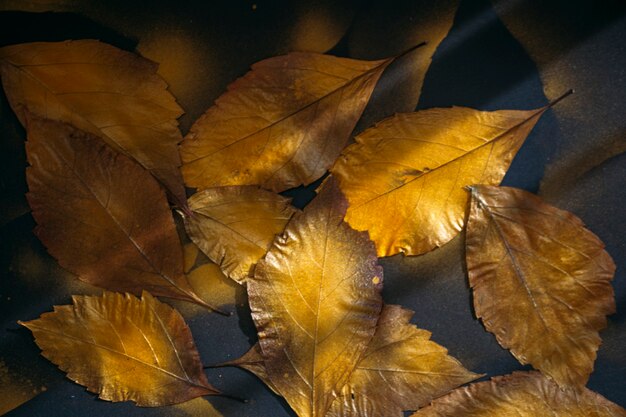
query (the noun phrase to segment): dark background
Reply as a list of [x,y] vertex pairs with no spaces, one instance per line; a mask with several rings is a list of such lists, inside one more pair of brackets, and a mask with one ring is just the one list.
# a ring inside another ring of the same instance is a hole
[[[461,0],[450,32],[436,51],[417,106],[410,100],[411,65],[399,63],[384,74],[356,131],[396,112],[440,106],[463,105],[485,110],[537,108],[572,87],[577,93],[546,113],[530,135],[512,165],[503,183],[536,192],[550,203],[575,213],[603,240],[618,266],[614,284],[618,312],[609,321],[588,387],[626,407],[626,278],[625,274],[626,198],[626,7],[619,1],[511,1]],[[180,120],[183,134],[233,79],[243,75],[254,61],[295,50],[307,50],[365,59],[383,58],[429,38],[423,27],[446,23],[437,11],[445,2],[421,1],[163,1],[141,2],[84,0],[0,0],[0,46],[22,42],[96,38],[124,49],[136,51],[162,64],[160,71],[186,113]],[[34,224],[26,202],[24,132],[0,92],[0,406],[39,394],[7,415],[14,416],[220,416],[294,416],[284,401],[271,393],[254,376],[237,369],[208,369],[209,381],[225,392],[250,400],[245,404],[219,397],[197,400],[185,405],[152,409],[138,408],[129,403],[107,403],[67,379],[61,371],[41,357],[29,331],[17,327],[16,320],[34,319],[57,304],[70,303],[70,294],[99,293],[98,289],[79,282],[59,267],[32,233]],[[385,270],[384,300],[416,310],[414,322],[427,330],[470,370],[494,376],[524,368],[474,318],[465,271],[463,234],[440,249],[420,257],[393,257],[380,260]],[[255,341],[255,331],[243,299],[239,299],[234,316],[227,318],[176,303],[187,319],[204,362],[211,365],[240,356]],[[301,208],[313,196],[314,185],[287,192]]]

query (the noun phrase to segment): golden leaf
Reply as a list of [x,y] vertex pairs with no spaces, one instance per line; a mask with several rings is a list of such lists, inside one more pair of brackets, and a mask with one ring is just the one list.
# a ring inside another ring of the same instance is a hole
[[193,292],[184,277],[182,248],[165,195],[154,178],[133,161],[111,149],[99,139],[64,123],[41,119],[32,115],[28,117],[28,141],[26,145],[28,160],[32,166],[27,168],[28,198],[37,226],[35,233],[62,267],[77,275],[80,279],[103,288],[140,294],[144,289],[154,294],[191,301],[210,307]]
[[477,183],[500,184],[514,156],[537,121],[549,106],[524,112],[510,110],[486,112],[460,107],[432,109],[394,116],[365,131],[356,137],[356,143],[347,148],[331,170],[350,204],[345,220],[356,230],[367,230],[376,244],[379,257],[400,253],[415,255],[424,253],[444,244],[453,238],[462,228],[468,197],[463,187]]
[[43,314],[39,319],[20,323],[31,330],[44,356],[65,371],[70,379],[86,387],[91,392],[97,393],[101,399],[112,401],[134,401],[140,406],[158,406],[179,403],[201,396],[219,394],[208,382],[190,331],[180,314],[145,291],[140,300],[128,294],[104,292],[102,296],[73,296],[73,305],[55,306],[54,312]]
[[177,120],[183,112],[167,89],[167,85],[156,73],[158,65],[146,59],[94,40],[79,40],[62,42],[21,44],[0,48],[0,65],[3,85],[11,106],[22,123],[26,124],[24,108],[40,116],[69,123],[82,130],[101,137],[113,148],[135,159],[155,176],[169,191],[177,203],[184,207],[186,199],[182,178],[179,170],[180,162],[177,145],[182,139]]
[[276,235],[283,231],[288,221],[296,210],[289,203],[289,199],[254,186],[229,186],[206,189],[193,195],[188,201],[192,215],[185,217],[185,227],[190,238],[211,260],[218,264],[226,275],[242,284],[251,273],[255,264],[265,255]]
[[363,61],[313,53],[293,53],[271,58],[255,63],[250,72],[230,85],[227,92],[217,99],[215,103],[192,127],[182,144],[180,151],[183,162],[182,173],[187,186],[203,189],[216,186],[254,184],[278,192],[303,184],[307,185],[323,175],[343,149],[375,86],[384,69],[398,57],[375,61]]
[[600,240],[583,226],[582,221],[571,213],[552,207],[528,192],[507,187],[473,186],[470,213],[467,230],[467,265],[470,284],[473,290],[476,315],[481,318],[487,330],[495,334],[499,343],[506,348],[523,364],[529,363],[563,386],[583,387],[592,371],[597,349],[601,342],[598,331],[606,326],[606,315],[616,311],[611,282],[616,267]]
[[513,374],[494,378],[489,381],[474,383],[467,387],[458,389],[449,394],[434,401],[431,406],[421,409],[410,417],[542,417],[546,416],[557,417],[626,417],[626,410],[615,404],[598,394],[585,388],[579,393],[569,389],[564,390],[554,383],[537,372],[514,372]]
[[252,315],[256,325],[269,379],[300,417],[320,417],[325,415],[335,397],[347,380],[373,335],[382,304],[380,293],[382,285],[382,268],[378,265],[374,246],[365,233],[354,231],[343,220],[347,204],[335,182],[331,180],[303,212],[296,213],[288,224],[283,235],[277,237],[267,254],[256,266],[254,276],[249,278],[247,287]]

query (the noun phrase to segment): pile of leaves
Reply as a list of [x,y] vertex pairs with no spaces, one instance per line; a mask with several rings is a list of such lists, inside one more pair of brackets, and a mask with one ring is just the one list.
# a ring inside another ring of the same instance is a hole
[[[526,191],[498,186],[515,155],[540,117],[567,94],[536,110],[480,111],[468,108],[439,108],[395,115],[358,134],[350,144],[351,135],[383,71],[395,60],[412,54],[414,48],[398,56],[378,61],[364,61],[311,53],[293,53],[257,62],[249,73],[232,83],[183,139],[176,120],[183,112],[157,73],[157,64],[95,40],[13,45],[0,49],[1,80],[12,108],[26,130],[28,200],[37,224],[35,233],[60,265],[82,280],[107,290],[100,296],[74,295],[73,302],[26,323],[45,356],[72,379],[107,401],[133,401],[140,406],[160,406],[220,393],[208,382],[191,334],[180,313],[154,296],[181,299],[220,312],[196,294],[190,282],[173,211],[182,217],[187,235],[230,279],[245,287],[259,340],[243,357],[226,364],[252,371],[302,417],[401,417],[406,410],[418,410],[413,416],[626,416],[625,410],[585,388],[601,341],[599,333],[615,306],[611,283],[616,268],[601,241],[572,214],[549,205]],[[430,338],[430,333],[411,324],[412,311],[382,302],[383,272],[377,257],[425,254],[449,241],[466,228],[466,262],[477,318],[523,364],[530,364],[540,372],[519,372],[458,388],[482,376],[468,370]],[[329,171],[314,200],[300,212],[278,193],[320,179]]]

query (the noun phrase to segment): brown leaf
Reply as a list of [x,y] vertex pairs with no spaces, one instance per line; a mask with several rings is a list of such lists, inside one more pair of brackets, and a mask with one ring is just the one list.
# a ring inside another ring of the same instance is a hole
[[289,199],[254,186],[229,186],[208,189],[194,194],[188,201],[189,207],[193,214],[185,218],[185,227],[190,238],[211,260],[218,264],[226,275],[239,283],[243,283],[253,270],[254,265],[265,255],[276,235],[283,231],[288,221],[296,210],[289,203]]
[[28,160],[32,166],[27,168],[28,198],[37,226],[35,233],[61,265],[84,281],[104,288],[141,294],[142,290],[147,290],[154,294],[191,301],[208,307],[192,290],[184,277],[182,249],[165,195],[154,178],[133,161],[111,149],[99,139],[64,123],[28,116],[28,141],[26,145]]
[[177,120],[183,112],[167,89],[167,85],[156,73],[158,65],[146,59],[94,40],[79,40],[47,43],[42,42],[14,45],[0,48],[0,65],[3,85],[11,106],[22,123],[26,124],[24,108],[30,112],[47,118],[67,122],[82,130],[101,137],[113,148],[135,159],[155,176],[169,191],[177,203],[184,207],[186,200],[185,192],[179,168],[181,162],[176,145],[182,140]]
[[190,331],[180,314],[145,291],[140,300],[128,294],[104,292],[102,296],[73,296],[73,305],[55,306],[54,312],[43,314],[39,319],[20,323],[31,330],[44,356],[65,371],[70,379],[86,387],[91,392],[97,393],[101,399],[112,401],[134,401],[140,406],[159,406],[178,403],[201,396],[219,394],[208,382]]
[[325,415],[335,397],[346,382],[373,335],[382,304],[380,293],[382,285],[382,268],[378,266],[374,246],[365,233],[353,231],[343,220],[347,204],[336,184],[330,180],[323,190],[303,212],[294,215],[282,236],[277,237],[265,258],[256,265],[254,277],[248,278],[249,301],[268,375],[273,387],[281,393],[300,417],[320,417]]
[[181,146],[182,170],[186,185],[202,189],[216,186],[254,184],[278,192],[303,184],[307,185],[322,176],[332,164],[347,142],[356,123],[362,113],[379,78],[384,70],[396,57],[377,61],[363,61],[313,53],[299,52],[267,59],[254,64],[250,72],[230,85],[227,92],[217,99],[215,103],[192,127]]
[[626,410],[615,404],[598,394],[585,388],[579,393],[573,390],[562,390],[553,382],[537,372],[514,372],[513,374],[494,378],[489,381],[474,383],[467,387],[458,389],[446,396],[435,400],[432,405],[415,413],[410,417],[542,417],[546,416],[559,417],[626,417]]
[[583,226],[582,221],[571,213],[552,207],[528,192],[507,187],[473,186],[470,213],[467,230],[467,265],[470,284],[473,290],[476,315],[481,318],[487,330],[495,334],[499,343],[506,348],[523,364],[529,363],[563,386],[583,387],[592,371],[597,349],[601,342],[598,331],[606,326],[606,315],[616,311],[611,282],[616,267],[600,240]]
[[548,107],[527,111],[515,111],[509,110],[486,112],[460,107],[432,109],[394,116],[365,131],[356,137],[356,143],[347,148],[331,170],[350,204],[345,220],[356,230],[367,230],[376,244],[379,257],[402,253],[406,255],[422,254],[446,243],[462,229],[468,196],[463,187],[478,183],[499,184],[518,150],[537,121]]

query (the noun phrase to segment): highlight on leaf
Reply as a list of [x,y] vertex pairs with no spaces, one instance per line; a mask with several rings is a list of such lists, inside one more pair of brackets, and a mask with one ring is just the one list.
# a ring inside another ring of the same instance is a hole
[[179,168],[181,164],[177,146],[182,139],[177,120],[184,112],[167,89],[167,85],[157,74],[157,64],[139,56],[95,40],[73,40],[75,41],[27,43],[0,48],[0,67],[3,85],[11,106],[24,126],[27,121],[25,111],[44,117],[69,123],[82,130],[100,137],[116,150],[133,158],[154,175],[167,189],[176,203],[185,208],[186,197],[181,174]]
[[298,52],[263,60],[253,65],[251,71],[231,84],[228,89],[193,126],[180,147],[183,162],[182,173],[187,186],[200,189],[226,185],[259,185],[267,189],[278,192],[303,184],[307,185],[321,177],[333,163],[343,148],[363,111],[378,80],[385,69],[396,57],[375,61],[364,61],[313,53]]
[[529,363],[562,386],[584,387],[591,373],[601,340],[598,332],[607,325],[606,316],[615,312],[614,294],[611,285],[616,266],[598,237],[585,228],[581,220],[572,214],[549,205],[533,194],[514,188],[478,185],[471,187],[471,206],[467,229],[466,246],[467,267],[477,317],[481,318],[487,330],[494,334],[501,345],[506,348],[523,364]]
[[225,275],[242,284],[252,272],[255,264],[265,255],[276,235],[282,232],[296,209],[290,205],[290,200],[277,194],[261,189],[256,186],[227,186],[207,189],[194,194],[188,201],[192,215],[185,217],[185,227],[190,238],[213,262],[217,263]]
[[137,405],[151,407],[180,403],[200,396],[220,394],[209,383],[206,377],[190,331],[180,314],[145,291],[140,299],[128,294],[104,292],[102,296],[73,296],[73,305],[55,306],[54,312],[44,314],[38,319],[20,323],[32,331],[43,355],[65,372],[69,378],[108,401],[134,401]]
[[626,410],[589,389],[584,388],[579,392],[572,389],[562,389],[555,383],[538,372],[515,372],[510,375],[493,378],[489,381],[475,383],[463,388],[458,389],[443,397],[436,399],[431,405],[416,412],[410,417],[481,417],[504,416],[529,417],[549,416],[556,417],[626,417]]
[[211,308],[193,292],[184,276],[182,248],[165,195],[154,178],[137,164],[124,155],[117,153],[98,138],[62,122],[42,119],[33,115],[27,115],[27,137],[26,150],[29,163],[26,174],[29,190],[27,197],[37,224],[35,233],[58,263],[84,281],[103,288],[140,294],[145,289],[156,295],[186,300]]
[[331,180],[307,207],[293,216],[282,235],[277,237],[266,255],[256,266],[254,277],[249,278],[247,286],[252,316],[258,331],[259,341],[268,377],[273,387],[281,394],[300,417],[321,417],[325,415],[361,357],[372,337],[381,308],[382,268],[378,265],[374,246],[365,233],[352,230],[343,220],[347,204],[336,184]]
[[420,255],[446,243],[462,230],[468,197],[463,187],[479,183],[496,185],[502,180],[513,158],[540,117],[551,105],[539,109],[526,111],[504,110],[489,112],[460,107],[437,108],[393,116],[358,135],[355,143],[347,147],[331,169],[350,205],[345,220],[356,230],[367,230],[376,244],[379,257],[401,253],[408,255]]

